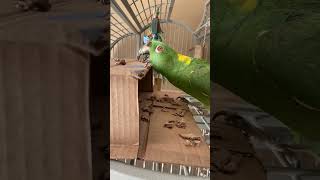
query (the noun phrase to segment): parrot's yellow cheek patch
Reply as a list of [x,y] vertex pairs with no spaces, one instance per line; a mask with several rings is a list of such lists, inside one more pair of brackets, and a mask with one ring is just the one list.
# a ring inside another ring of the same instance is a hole
[[257,0],[245,0],[243,4],[241,6],[241,10],[245,12],[250,12],[254,10],[257,6]]
[[188,65],[191,63],[191,58],[187,56],[180,54],[178,54],[178,61],[182,62]]

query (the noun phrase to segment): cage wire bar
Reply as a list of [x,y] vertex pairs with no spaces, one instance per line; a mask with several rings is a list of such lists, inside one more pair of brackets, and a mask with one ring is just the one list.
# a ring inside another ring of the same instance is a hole
[[110,31],[111,39],[111,48],[122,39],[125,37],[136,34],[141,34],[145,29],[151,23],[153,14],[156,7],[160,8],[160,19],[164,19],[169,20],[172,12],[175,1],[173,0],[111,0],[111,32]]
[[195,38],[197,39],[199,44],[201,44],[204,50],[204,59],[208,59],[207,60],[210,64],[210,0],[205,0],[205,8],[203,16],[200,24],[194,33]]

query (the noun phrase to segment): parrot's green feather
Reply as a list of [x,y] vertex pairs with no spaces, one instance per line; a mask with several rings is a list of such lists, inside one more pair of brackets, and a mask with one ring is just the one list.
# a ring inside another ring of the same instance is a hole
[[[160,73],[168,79],[170,83],[197,99],[204,104],[207,108],[210,107],[210,66],[206,61],[202,59],[198,59],[182,55],[178,53],[166,44],[162,42],[156,41],[152,41],[150,52],[151,63],[153,67],[156,71]],[[157,51],[157,47],[163,50],[161,52]]]

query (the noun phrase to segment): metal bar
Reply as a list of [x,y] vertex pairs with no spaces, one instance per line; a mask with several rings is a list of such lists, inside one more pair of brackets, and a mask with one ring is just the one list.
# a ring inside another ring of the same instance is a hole
[[[130,21],[126,15],[121,9],[120,7],[115,0],[111,0],[111,6],[123,20],[134,32],[138,34],[139,31],[138,31]],[[127,5],[129,4],[127,3],[129,2],[125,1]],[[133,11],[130,8],[131,12]],[[140,27],[141,30],[141,26],[137,26]],[[124,2],[124,0],[121,1]]]
[[[120,27],[116,24],[112,23],[112,21],[110,22],[112,26],[113,26],[117,27],[119,30],[125,34],[130,33],[130,32],[126,27],[125,28],[123,24],[119,22],[116,18],[112,16],[111,18],[115,20],[115,21],[124,29],[119,28]],[[126,30],[128,32],[124,32],[123,29]]]
[[116,34],[118,35],[120,36],[116,38],[121,38],[119,37],[124,36],[122,35],[116,31],[112,29],[110,30],[115,33],[115,34],[111,34],[111,36],[117,37],[114,35]]
[[159,19],[161,19],[162,11],[162,0],[161,0],[160,5],[160,13],[159,11],[160,15]]
[[186,176],[190,175],[189,174],[187,169],[186,166],[183,166],[184,174]]
[[[133,1],[133,4],[137,12],[137,13],[141,20],[143,24],[144,27],[145,25],[143,21],[142,17],[139,13],[139,11],[136,5],[135,1]],[[131,5],[130,8],[132,10]],[[144,8],[143,11],[145,11]],[[135,17],[137,17],[136,14]],[[134,11],[132,11],[132,12],[133,12]]]
[[[127,0],[121,0],[121,1],[125,7],[126,9],[129,13],[131,17],[134,21],[139,29],[140,32],[142,28],[141,25],[140,25],[138,20],[137,19],[137,18],[131,8]],[[111,0],[113,1],[115,0]]]
[[[182,23],[176,21],[170,20],[160,20],[160,23],[170,23],[175,24],[181,26],[183,26],[188,32],[192,33],[193,32],[191,28],[188,26]],[[142,31],[140,33],[144,32],[150,25],[151,24],[148,25],[142,29]],[[194,34],[192,37],[194,38]]]
[[169,12],[168,13],[167,20],[170,20],[173,8],[175,1],[176,0],[171,0],[171,3],[169,7]]
[[[204,116],[200,116],[202,121],[203,121],[206,126],[208,129],[209,131],[210,129],[210,127],[206,121],[203,117]],[[199,112],[197,107],[194,108],[197,113],[200,114],[200,112]]]
[[[153,15],[151,14],[149,17],[145,17],[147,18],[143,20],[143,21],[150,18],[151,19]],[[151,10],[153,7],[156,7],[154,6],[149,7],[151,8],[147,8]],[[139,14],[141,14],[145,11],[140,11]],[[147,10],[147,9],[146,8],[146,10]]]
[[[194,34],[196,34],[203,30],[203,29],[208,27],[208,25],[210,29],[210,18],[208,18],[206,23],[205,23],[201,25],[200,24],[200,28],[199,26],[195,31]],[[210,30],[209,33],[210,35]]]
[[[148,0],[148,4],[149,8],[148,8],[150,12],[150,15],[152,15],[151,7],[150,4],[150,0]],[[148,18],[147,21],[148,23]],[[146,18],[147,18],[147,17],[146,16]]]
[[[117,34],[120,34],[121,36],[121,37],[127,34],[129,34],[122,31],[121,30],[121,29],[118,28],[120,27],[115,26],[113,27],[116,27],[116,30],[113,30],[111,31],[117,31]],[[122,32],[121,34],[119,33],[121,31]],[[113,24],[111,23],[110,23],[111,25]],[[118,32],[117,30],[118,30],[119,30]],[[110,34],[111,34],[111,33],[110,32]]]
[[167,18],[168,16],[167,17],[167,12],[169,0],[167,0],[166,6],[165,9],[165,16],[163,16]]
[[[146,19],[147,17],[146,10],[148,9],[145,9],[143,2],[144,1],[140,1],[143,9],[145,10],[143,11],[145,15]],[[143,23],[144,23],[144,22],[143,21]]]
[[137,43],[136,41],[137,45],[136,47],[136,51],[137,53],[139,49],[142,44],[141,41],[142,37],[141,39],[140,34],[138,38],[137,39]]
[[115,44],[117,43],[121,40],[129,36],[134,35],[134,33],[129,33],[131,34],[127,34],[116,40],[114,40],[116,41],[112,43],[110,48],[112,49]]

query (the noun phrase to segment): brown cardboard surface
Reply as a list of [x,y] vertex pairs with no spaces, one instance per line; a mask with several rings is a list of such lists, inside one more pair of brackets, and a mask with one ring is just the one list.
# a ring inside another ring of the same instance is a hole
[[135,71],[144,71],[146,74],[149,70],[144,67],[144,64],[135,60],[126,60],[126,65],[115,65],[113,61],[111,61],[110,72],[110,159],[118,159],[125,158],[130,159],[137,158],[138,150],[139,146],[140,120],[139,114],[138,87],[139,80],[132,77],[131,73]]
[[[144,107],[145,108],[152,107],[152,102],[151,100],[147,100],[148,97],[152,96],[152,93],[146,92],[142,93],[139,93],[139,100],[140,116],[139,139],[139,143],[138,156],[137,154],[138,159],[144,159],[146,150],[148,135],[149,128],[150,122],[141,119],[141,116],[147,114],[147,115],[150,119],[152,112],[143,112]],[[151,108],[150,111],[153,111],[153,108]]]
[[116,66],[115,61],[111,60],[110,63],[110,75],[119,75],[131,77],[132,74],[140,71],[144,73],[145,76],[149,70],[145,67],[145,63],[140,62],[134,59],[125,59],[126,63],[126,65],[117,65]]
[[[194,120],[192,116],[191,112],[187,111],[187,112],[183,118],[186,124],[186,129],[176,127],[169,129],[162,126],[169,120],[177,120],[181,118],[177,116],[171,115],[177,111],[172,109],[168,109],[167,108],[168,112],[162,112],[160,107],[153,107],[154,112],[151,116],[145,158],[147,160],[162,162],[167,163],[181,164],[191,166],[205,167],[209,167],[210,163],[210,153],[208,145],[202,140],[198,147],[188,147],[184,145],[185,141],[178,135],[181,133],[191,133],[201,137],[201,133]],[[166,93],[171,97],[176,97],[180,93]],[[162,95],[164,94],[157,93],[156,96]],[[181,108],[186,108],[182,106]]]
[[153,72],[151,68],[146,74],[144,78],[140,80],[142,81],[139,82],[139,84],[138,88],[139,92],[153,92]]

